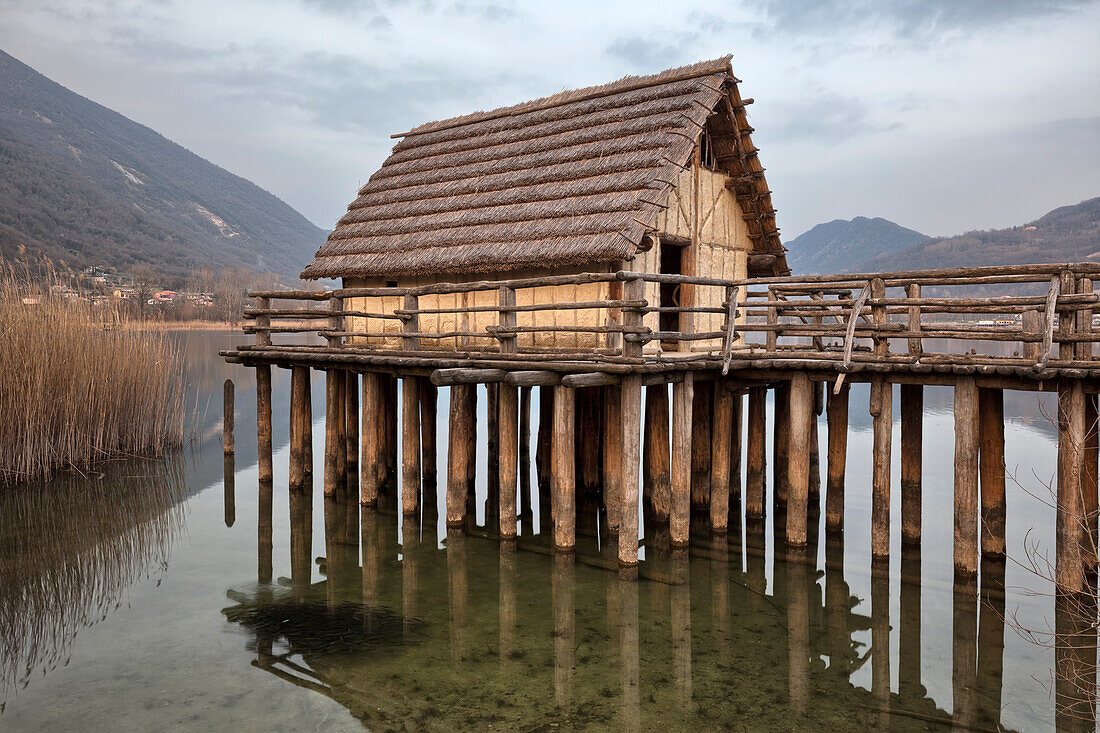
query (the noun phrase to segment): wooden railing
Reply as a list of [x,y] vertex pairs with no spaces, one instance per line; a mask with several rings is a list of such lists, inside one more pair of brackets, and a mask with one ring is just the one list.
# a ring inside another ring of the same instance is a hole
[[[1058,264],[736,280],[623,271],[406,287],[348,288],[329,291],[266,291],[249,293],[256,301],[244,314],[252,322],[243,329],[257,335],[256,349],[277,348],[272,336],[308,333],[323,336],[331,349],[426,353],[487,352],[550,359],[556,356],[629,361],[713,360],[726,371],[737,361],[828,362],[839,371],[859,370],[868,363],[931,368],[940,364],[1035,373],[1046,368],[1089,370],[1097,368],[1093,353],[1100,329],[1093,329],[1093,311],[1099,309],[1100,293],[1093,293],[1093,279],[1100,276],[1100,265]],[[555,293],[549,286],[596,285],[603,297],[573,302],[538,301],[533,294]],[[590,312],[584,323],[531,322],[541,312]],[[447,304],[437,296],[480,294],[472,305]],[[426,317],[452,319],[456,325],[443,330],[421,327]],[[662,284],[678,288],[678,301],[663,304],[657,295]],[[661,329],[661,318],[675,321],[678,327]],[[295,301],[292,307],[272,307],[272,301]],[[990,288],[1013,295],[989,295]],[[567,335],[574,345],[559,346]]]

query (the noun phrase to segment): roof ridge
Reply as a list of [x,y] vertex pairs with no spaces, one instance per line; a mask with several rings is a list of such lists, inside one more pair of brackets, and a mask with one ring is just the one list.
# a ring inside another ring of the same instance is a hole
[[494,119],[517,115],[662,84],[722,73],[733,74],[730,65],[732,53],[719,58],[664,70],[655,74],[644,76],[625,76],[614,82],[565,91],[521,103],[484,112],[479,112],[422,124],[406,132],[390,135],[391,139],[404,138],[445,130]]

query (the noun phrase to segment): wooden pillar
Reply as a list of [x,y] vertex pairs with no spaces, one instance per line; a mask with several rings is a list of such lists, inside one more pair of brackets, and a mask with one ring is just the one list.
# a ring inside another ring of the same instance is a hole
[[521,387],[520,391],[519,410],[519,489],[518,512],[522,520],[527,521],[533,516],[532,511],[530,491],[530,468],[531,464],[530,445],[530,436],[531,399],[532,387]]
[[599,387],[574,388],[575,398],[575,419],[576,481],[579,493],[587,497],[595,497],[599,492],[602,472],[600,457],[600,425],[602,416],[601,391]]
[[572,388],[557,385],[555,390],[553,424],[551,492],[553,508],[554,550],[573,551],[575,544],[575,449],[574,442],[575,394]]
[[729,508],[727,526],[735,531],[739,531],[741,526],[741,515],[743,503],[742,494],[742,471],[743,397],[741,391],[731,392],[731,427],[729,485]]
[[549,484],[551,472],[551,453],[553,414],[553,404],[554,386],[539,386],[539,424],[536,441],[536,469],[537,479],[540,489],[545,489]]
[[1083,571],[1087,549],[1087,534],[1082,485],[1083,456],[1085,451],[1086,419],[1085,397],[1080,380],[1059,384],[1058,484],[1057,489],[1056,546],[1055,579],[1058,590],[1070,593],[1079,592],[1085,588]]
[[622,497],[622,473],[623,463],[621,387],[613,385],[604,388],[602,430],[603,434],[602,471],[604,499],[609,531],[614,534],[619,531]]
[[336,441],[335,445],[336,461],[337,489],[342,492],[346,489],[347,469],[347,403],[346,399],[347,383],[346,372],[340,369],[336,374]]
[[978,517],[978,401],[976,384],[972,377],[960,377],[955,386],[954,399],[955,442],[954,477],[954,564],[956,576],[965,577],[974,576],[978,568],[978,537],[977,533]]
[[746,517],[757,518],[764,516],[764,509],[766,493],[766,387],[758,386],[749,388],[748,395],[747,426],[747,448],[745,494],[745,507]]
[[981,551],[983,556],[1003,557],[1006,550],[1005,526],[1006,520],[1006,484],[1004,450],[1005,449],[1003,391],[999,389],[978,389],[980,445],[979,449],[981,536]]
[[468,427],[464,434],[465,439],[466,463],[466,500],[467,504],[466,517],[471,524],[476,520],[476,482],[478,415],[477,405],[478,401],[478,385],[471,385],[471,389],[466,393],[470,403],[468,409],[470,416]]
[[518,387],[502,383],[499,387],[498,405],[499,409],[498,427],[499,431],[499,479],[500,489],[499,530],[501,538],[508,539],[516,536],[517,511],[516,507],[518,455],[519,444],[518,429],[519,412],[518,407]]
[[919,547],[922,527],[922,466],[923,412],[923,386],[918,384],[904,384],[900,386],[901,409],[901,528],[903,544]]
[[382,387],[380,374],[367,372],[363,374],[361,407],[362,413],[361,426],[360,503],[365,506],[376,506],[380,487],[385,473],[384,439],[382,423]]
[[326,373],[325,437],[324,458],[323,491],[327,497],[335,494],[341,483],[339,455],[344,451],[344,436],[340,427],[343,417],[343,391],[339,388],[343,381],[343,372],[335,369],[330,369]]
[[892,385],[877,375],[873,378],[871,389],[871,404],[873,420],[872,493],[871,534],[872,556],[876,558],[884,558],[889,556],[890,546],[890,477],[892,430]]
[[689,542],[692,472],[693,410],[695,381],[693,372],[686,370],[683,380],[673,384],[671,463],[670,532],[672,545],[683,546]]
[[645,389],[645,417],[643,437],[644,447],[644,461],[642,475],[643,495],[647,512],[652,519],[668,520],[670,508],[670,488],[671,484],[668,386],[665,384],[651,385]]
[[789,398],[790,382],[779,382],[773,390],[773,464],[772,470],[773,480],[773,498],[777,507],[785,507],[788,499],[788,488],[787,473],[789,461]]
[[382,476],[383,484],[389,482],[396,472],[397,464],[398,429],[397,378],[387,374],[381,376],[382,382],[382,412],[380,416],[383,425],[385,441],[384,446],[384,463],[385,467]]
[[786,540],[788,545],[795,547],[806,545],[809,477],[809,445],[811,430],[811,422],[814,418],[813,401],[813,387],[807,373],[799,371],[794,374],[790,383],[788,420],[789,434],[789,461],[787,465],[788,499],[786,518]]
[[463,527],[466,518],[468,462],[467,436],[475,416],[472,409],[472,399],[470,395],[475,385],[464,385],[450,386],[450,409],[448,451],[448,477],[446,498],[448,527]]
[[226,456],[235,453],[234,428],[234,414],[235,410],[234,389],[234,384],[232,380],[227,378],[223,384],[223,452]]
[[350,480],[353,476],[357,481],[359,474],[360,422],[359,423],[360,407],[359,373],[348,371],[344,373],[346,378],[345,394],[346,450],[346,477]]
[[828,447],[826,493],[826,529],[830,531],[843,531],[844,517],[844,501],[848,424],[849,384],[843,384],[838,392],[829,391],[827,399]]
[[261,364],[256,367],[257,411],[258,467],[258,479],[260,483],[271,482],[273,477],[272,415],[271,402],[271,366],[267,364]]
[[405,515],[416,514],[419,504],[421,469],[420,395],[419,391],[420,377],[403,377],[402,384],[402,510]]
[[619,532],[617,541],[620,568],[628,569],[627,577],[635,578],[638,559],[638,523],[640,446],[641,410],[641,377],[637,375],[624,375],[621,385],[621,445],[622,465],[621,474]]
[[437,482],[437,426],[438,388],[427,380],[422,380],[419,386],[420,396],[421,454],[421,464],[422,479],[425,486],[435,486]]
[[691,510],[701,512],[706,511],[709,505],[711,478],[711,453],[713,395],[714,381],[696,379],[693,392],[693,402],[691,428]]
[[713,423],[710,448],[711,454],[710,496],[709,500],[711,532],[726,533],[728,522],[730,491],[730,466],[733,423],[733,397],[724,381],[717,381],[713,387]]
[[310,387],[310,371],[308,367],[296,366],[292,368],[291,387],[290,448],[289,485],[292,490],[301,490],[305,487],[307,475],[312,474],[312,467],[309,461],[312,452],[309,447],[312,441],[312,417]]

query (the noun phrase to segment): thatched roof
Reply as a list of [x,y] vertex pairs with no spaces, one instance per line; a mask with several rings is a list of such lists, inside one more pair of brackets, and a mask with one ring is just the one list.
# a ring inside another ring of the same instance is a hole
[[362,188],[302,276],[306,278],[495,272],[533,267],[579,266],[632,259],[672,190],[678,172],[691,164],[694,147],[706,133],[716,165],[731,174],[757,252],[778,254],[778,270],[786,270],[767,185],[749,134],[745,111],[727,56],[643,77],[627,77],[612,83],[558,94],[511,107],[425,124],[401,135],[389,158]]

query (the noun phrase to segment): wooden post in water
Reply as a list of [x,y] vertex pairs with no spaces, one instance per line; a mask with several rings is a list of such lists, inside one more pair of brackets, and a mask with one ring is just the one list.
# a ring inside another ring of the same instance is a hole
[[919,548],[922,528],[922,455],[923,423],[923,386],[918,384],[902,384],[900,388],[901,408],[901,534],[903,544]]
[[772,469],[773,483],[773,501],[778,509],[785,509],[788,499],[788,483],[787,474],[790,456],[789,449],[790,427],[789,429],[790,382],[784,381],[775,385],[773,392],[773,465]]
[[844,523],[844,496],[846,465],[848,422],[849,385],[845,383],[836,394],[830,389],[827,399],[828,447],[826,493],[826,531],[842,531]]
[[419,389],[421,377],[412,376],[402,378],[402,479],[401,488],[403,513],[408,515],[417,513],[419,503],[421,476],[421,459],[420,398]]
[[306,477],[312,473],[311,457],[312,429],[312,418],[310,384],[310,372],[309,367],[293,366],[291,377],[290,438],[289,486],[293,492],[305,489]]
[[731,392],[732,411],[730,453],[729,486],[729,506],[727,526],[736,531],[740,531],[743,502],[742,492],[742,471],[743,399],[741,391]]
[[551,453],[553,413],[553,402],[554,386],[539,386],[539,423],[536,440],[536,475],[540,490],[540,495],[544,495],[552,472],[551,463]]
[[390,481],[396,471],[397,461],[398,429],[397,378],[389,374],[381,375],[382,383],[382,413],[380,417],[382,424],[385,441],[383,446],[384,468],[382,475],[382,484],[391,486]]
[[[636,577],[636,569],[638,561],[638,524],[640,445],[639,433],[641,426],[641,377],[637,375],[624,375],[621,385],[621,449],[622,463],[620,493],[619,531],[617,540],[620,569],[620,577],[632,579]],[[639,287],[628,287],[628,297],[638,297]],[[643,281],[632,281],[640,285]]]
[[691,442],[692,449],[691,472],[691,510],[697,512],[708,511],[711,486],[711,475],[713,400],[714,382],[710,380],[701,380],[697,377],[695,381],[691,429],[692,433]]
[[1087,523],[1082,489],[1083,479],[1082,472],[1085,448],[1086,420],[1085,396],[1080,380],[1059,384],[1059,416],[1055,577],[1057,590],[1066,593],[1077,593],[1085,588],[1084,566],[1087,549]]
[[384,440],[381,416],[382,410],[382,388],[380,374],[369,372],[363,374],[362,380],[361,421],[360,503],[365,506],[376,506],[379,491],[384,475]]
[[709,503],[711,532],[725,533],[727,529],[730,497],[730,466],[733,423],[733,397],[723,379],[713,384],[713,425],[711,433],[711,466]]
[[527,522],[533,518],[530,491],[530,469],[531,465],[530,442],[531,434],[530,427],[532,387],[521,387],[519,402],[519,442],[519,489],[518,512],[521,520]]
[[352,481],[352,487],[359,476],[360,422],[359,423],[360,405],[359,374],[348,370],[345,374],[346,382],[345,390],[346,456],[346,480]]
[[763,518],[766,493],[766,400],[767,388],[762,386],[749,387],[748,400],[746,436],[747,448],[745,492],[745,510],[747,518]]
[[474,385],[461,384],[450,386],[450,410],[448,456],[448,477],[446,498],[448,527],[459,528],[464,526],[466,517],[468,460],[467,435],[470,425],[475,418],[472,408],[473,402],[469,393],[474,389]]
[[890,477],[892,430],[892,385],[879,375],[875,375],[871,385],[871,410],[873,418],[873,446],[871,532],[872,558],[886,558],[890,554]]
[[789,391],[789,462],[787,468],[789,492],[786,519],[786,542],[793,547],[803,547],[807,540],[807,522],[809,479],[809,445],[811,430],[811,422],[814,418],[813,399],[813,386],[806,372],[798,371],[792,378]]
[[234,438],[234,413],[235,409],[234,400],[234,384],[232,380],[227,378],[223,384],[223,452],[226,456],[235,453]]
[[1006,522],[1006,495],[1004,419],[1003,390],[998,389],[978,389],[980,444],[979,448],[981,537],[981,554],[987,557],[1003,557],[1006,550],[1005,526]]
[[603,403],[604,413],[602,422],[603,440],[602,470],[604,501],[609,532],[613,534],[618,534],[622,505],[623,434],[622,427],[622,394],[620,386],[611,385],[604,388]]
[[672,545],[683,546],[688,543],[689,535],[691,500],[692,469],[693,411],[695,381],[693,372],[687,370],[682,381],[673,384],[671,460],[670,534]]
[[340,425],[343,420],[343,391],[340,387],[344,380],[343,371],[331,369],[326,372],[325,438],[324,458],[323,491],[327,497],[335,494],[341,482],[339,457],[345,448],[344,443],[345,439]]
[[954,476],[954,564],[956,576],[967,579],[977,573],[978,566],[978,436],[979,428],[977,388],[973,377],[960,377],[956,383],[954,395],[955,443]]
[[553,423],[551,491],[554,532],[554,550],[573,551],[575,544],[575,448],[574,444],[575,394],[573,388],[558,385],[555,390]]
[[671,483],[668,385],[663,383],[646,387],[645,392],[645,416],[643,437],[644,445],[642,480],[646,510],[651,519],[668,520],[670,509],[670,491]]
[[500,383],[498,400],[499,416],[498,420],[499,438],[499,483],[500,487],[499,530],[501,539],[509,539],[516,536],[517,511],[516,503],[519,438],[519,422],[518,387]]
[[273,478],[272,414],[271,403],[271,383],[272,373],[270,364],[261,364],[256,366],[257,410],[258,468],[258,479],[260,483],[271,482]]
[[438,388],[427,380],[421,380],[419,387],[420,395],[421,455],[421,469],[423,486],[435,487],[437,483],[437,426]]

